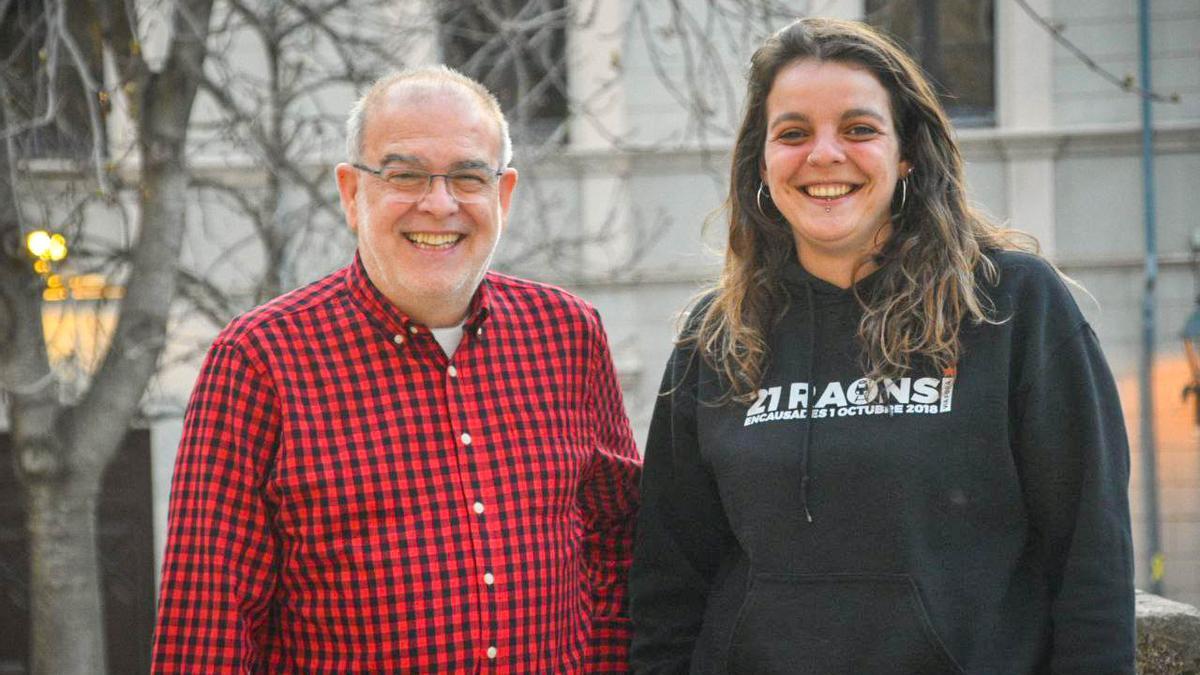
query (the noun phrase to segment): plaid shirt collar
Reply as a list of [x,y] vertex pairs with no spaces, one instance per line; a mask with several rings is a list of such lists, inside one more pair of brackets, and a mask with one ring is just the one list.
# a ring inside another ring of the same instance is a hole
[[[357,251],[353,263],[350,267],[347,282],[349,297],[371,320],[389,333],[406,334],[419,332],[424,327],[394,305],[369,278]],[[491,314],[491,292],[489,282],[486,275],[470,301],[463,328],[467,331],[473,331],[482,326]]]

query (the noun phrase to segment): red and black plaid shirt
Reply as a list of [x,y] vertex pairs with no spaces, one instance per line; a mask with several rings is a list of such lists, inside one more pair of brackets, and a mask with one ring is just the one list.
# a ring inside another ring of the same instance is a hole
[[627,669],[628,626],[625,590],[640,467],[600,319],[589,305],[555,288],[490,273],[474,297],[457,352],[448,360],[427,328],[414,323],[378,293],[358,263],[237,319],[216,339],[190,401],[175,471],[154,654],[154,671],[194,673],[623,672]]

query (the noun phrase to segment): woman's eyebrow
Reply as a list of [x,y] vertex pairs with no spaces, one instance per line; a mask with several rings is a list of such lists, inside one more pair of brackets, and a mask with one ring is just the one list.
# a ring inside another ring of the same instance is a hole
[[873,109],[869,108],[854,108],[844,112],[841,116],[843,120],[856,117],[869,117],[876,120],[883,125],[887,122],[884,116]]
[[772,128],[784,122],[795,121],[806,123],[809,122],[809,118],[802,113],[796,112],[786,112],[779,115],[770,123],[769,128]]
[[[841,119],[844,120],[859,117],[868,117],[877,121],[881,124],[886,124],[886,119],[882,114],[871,108],[864,108],[860,107],[847,110],[841,114]],[[807,123],[811,120],[805,114],[797,112],[786,112],[778,115],[770,123],[769,128],[773,128],[781,123],[794,121]]]

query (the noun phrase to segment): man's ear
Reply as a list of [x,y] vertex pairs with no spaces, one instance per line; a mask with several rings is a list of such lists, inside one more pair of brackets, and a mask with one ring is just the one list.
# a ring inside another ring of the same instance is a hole
[[518,171],[514,168],[510,167],[505,169],[503,173],[500,177],[498,186],[502,221],[506,223],[511,204],[513,193],[518,182]]
[[339,163],[335,168],[335,175],[339,192],[340,201],[349,229],[353,232],[357,232],[358,224],[357,199],[359,171],[347,163]]

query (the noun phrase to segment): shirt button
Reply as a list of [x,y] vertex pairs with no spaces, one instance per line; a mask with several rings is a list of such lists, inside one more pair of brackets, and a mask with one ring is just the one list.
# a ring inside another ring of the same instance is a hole
[[419,330],[417,326],[413,325],[410,325],[408,329],[411,334],[417,334]]
[[495,646],[489,646],[486,653],[488,658],[489,659],[493,660],[497,657],[498,651]]
[[458,372],[455,366],[450,365],[447,370],[450,377],[457,377]]
[[486,585],[490,586],[494,585],[495,579],[493,573],[487,572],[484,576],[484,581]]
[[469,433],[463,433],[460,438],[461,442],[465,445],[469,445],[472,443],[472,439]]
[[473,505],[473,511],[477,514],[482,514],[485,509],[483,502],[476,501]]
[[475,332],[476,332],[477,337],[478,336],[482,335],[483,329],[482,327],[478,327]]
[[395,334],[392,338],[393,342],[398,345],[403,344],[405,339],[402,334]]

